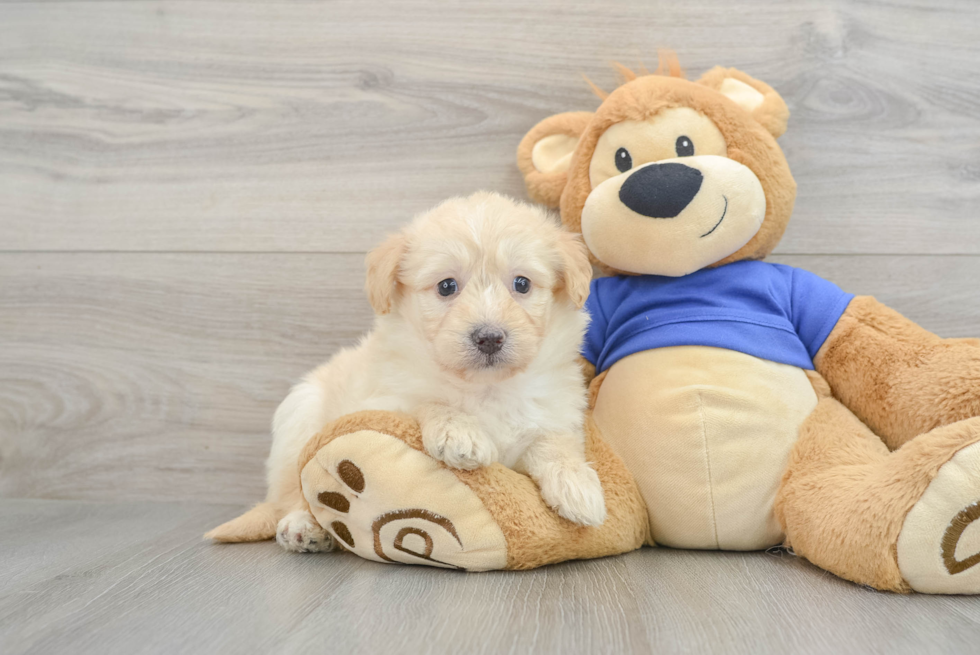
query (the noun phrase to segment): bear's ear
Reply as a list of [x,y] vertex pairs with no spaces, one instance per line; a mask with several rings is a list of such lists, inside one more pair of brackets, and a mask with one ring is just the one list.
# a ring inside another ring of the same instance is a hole
[[698,82],[723,94],[750,114],[776,138],[782,135],[785,131],[789,115],[788,107],[779,94],[768,85],[734,68],[715,67],[704,74]]
[[563,190],[567,181],[567,174],[573,154],[579,143],[579,139],[593,115],[591,112],[568,112],[549,117],[539,123],[526,134],[519,145],[517,153],[517,163],[523,175],[529,196],[534,201],[550,207],[557,207]]

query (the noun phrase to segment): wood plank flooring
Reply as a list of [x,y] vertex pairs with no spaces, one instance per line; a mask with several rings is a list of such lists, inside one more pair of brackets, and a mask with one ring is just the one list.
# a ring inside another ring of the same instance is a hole
[[348,554],[288,554],[271,543],[220,546],[201,542],[200,528],[233,515],[241,508],[198,504],[88,503],[66,501],[4,500],[0,508],[0,532],[0,651],[7,653],[406,653],[540,654],[617,653],[890,653],[975,653],[980,607],[973,598],[883,595],[840,580],[786,553],[717,553],[648,548],[619,557],[557,565],[529,572],[464,573],[373,563]]
[[395,226],[443,198],[483,187],[524,196],[514,154],[520,137],[539,120],[555,112],[593,109],[598,103],[580,76],[584,73],[605,89],[617,83],[609,62],[655,65],[657,48],[673,47],[692,77],[715,65],[738,66],[780,90],[794,114],[782,143],[801,189],[795,218],[780,248],[783,253],[980,253],[980,165],[980,66],[980,4],[969,0],[887,2],[792,0],[694,0],[683,2],[477,1],[446,6],[428,1],[241,3],[201,0],[192,2],[84,2],[4,3],[0,12],[0,182],[6,204],[3,249],[364,252]]

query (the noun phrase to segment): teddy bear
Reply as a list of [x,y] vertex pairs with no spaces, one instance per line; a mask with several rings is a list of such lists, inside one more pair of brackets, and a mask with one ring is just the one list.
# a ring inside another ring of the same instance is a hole
[[[672,56],[656,72],[639,75],[621,67],[625,81],[592,112],[568,112],[546,118],[530,130],[518,146],[517,161],[532,200],[558,209],[564,226],[582,235],[598,271],[586,305],[592,319],[583,346],[583,369],[590,388],[586,451],[603,484],[609,517],[601,527],[579,527],[546,507],[531,479],[496,464],[473,471],[453,470],[425,454],[417,424],[409,416],[367,411],[337,420],[309,441],[297,465],[309,510],[343,548],[368,559],[472,570],[525,569],[570,559],[615,555],[647,545],[720,550],[759,550],[781,545],[840,577],[884,591],[977,594],[980,585],[980,341],[939,338],[868,296],[855,296],[807,271],[763,261],[780,240],[792,212],[796,186],[778,140],[790,115],[783,99],[768,85],[736,69],[716,67],[696,81],[686,79]],[[222,542],[272,538],[276,526],[259,507],[211,533]]]
[[592,418],[604,441],[627,463],[648,508],[651,542],[680,548],[750,550],[782,545],[843,578],[884,590],[975,594],[980,582],[980,454],[980,342],[940,339],[870,297],[854,296],[807,271],[762,261],[779,242],[794,207],[795,183],[777,139],[785,131],[789,113],[785,102],[770,86],[736,69],[716,67],[694,82],[684,79],[675,59],[668,57],[659,74],[638,76],[624,68],[625,83],[605,97],[596,112],[564,113],[545,119],[524,136],[517,158],[532,199],[559,209],[564,226],[583,235],[595,266],[608,276],[594,280],[587,306],[592,319],[583,353],[598,374]]

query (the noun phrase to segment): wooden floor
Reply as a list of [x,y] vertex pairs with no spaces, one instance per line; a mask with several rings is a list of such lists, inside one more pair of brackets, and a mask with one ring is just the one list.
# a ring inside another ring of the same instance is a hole
[[978,652],[980,599],[893,597],[849,585],[787,555],[694,553],[649,549],[611,560],[568,564],[530,573],[471,575],[372,564],[347,556],[287,556],[269,544],[220,548],[199,542],[200,533],[263,495],[262,472],[272,411],[295,379],[369,327],[370,311],[362,291],[363,253],[408,218],[447,196],[487,188],[525,197],[513,156],[523,132],[550,113],[597,106],[581,74],[608,90],[617,82],[609,62],[655,65],[657,47],[673,47],[692,78],[716,64],[740,67],[781,91],[793,114],[782,143],[799,186],[795,216],[773,260],[807,268],[856,293],[872,294],[944,337],[980,336],[980,4],[974,0],[865,0],[516,1],[259,2],[130,0],[27,2],[0,0],[0,652],[624,652]]
[[408,653],[818,653],[977,653],[980,610],[974,598],[887,595],[848,584],[786,553],[715,553],[648,548],[619,557],[563,564],[529,572],[466,573],[373,563],[348,554],[290,554],[269,543],[219,547],[201,542],[199,528],[232,515],[240,508],[210,505],[7,500],[0,509],[0,544],[5,555],[0,562],[0,652],[6,653]]

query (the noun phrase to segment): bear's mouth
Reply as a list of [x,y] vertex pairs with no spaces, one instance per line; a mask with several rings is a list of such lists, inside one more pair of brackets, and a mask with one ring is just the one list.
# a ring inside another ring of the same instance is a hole
[[[668,160],[646,164],[632,172],[609,178],[591,190],[582,208],[581,229],[585,242],[598,261],[612,269],[628,273],[680,277],[720,261],[736,252],[752,239],[764,223],[766,208],[765,192],[757,176],[747,166],[727,157],[700,155],[676,161]],[[671,182],[644,171],[667,168],[657,174],[662,178],[680,177],[682,171],[688,184],[651,184],[655,182]],[[626,183],[642,173],[635,185]],[[686,170],[699,172],[697,178]]]
[[709,231],[703,234],[698,238],[703,238],[711,234],[720,226],[724,219],[727,213],[728,203],[728,197],[723,195],[724,205],[723,211],[721,216],[717,222]]

